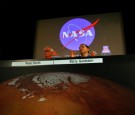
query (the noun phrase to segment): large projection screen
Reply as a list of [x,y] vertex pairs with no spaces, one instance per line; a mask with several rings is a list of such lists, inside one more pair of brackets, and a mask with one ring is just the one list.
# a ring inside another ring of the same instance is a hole
[[[61,58],[65,57],[69,54],[69,50],[74,50],[76,51],[79,56],[79,50],[74,48],[72,49],[72,47],[77,47],[79,46],[75,44],[85,43],[86,42],[86,40],[90,40],[89,43],[86,43],[89,47],[90,51],[94,51],[98,54],[96,55],[99,56],[103,55],[103,50],[104,48],[108,48],[110,52],[109,51],[109,55],[125,55],[126,53],[124,37],[123,25],[122,16],[121,12],[113,12],[109,13],[95,14],[76,16],[68,17],[55,18],[47,19],[42,19],[37,21],[36,31],[35,35],[34,54],[34,59],[42,59],[43,57],[43,51],[44,47],[49,46],[53,48],[59,55]],[[86,22],[74,22],[78,19],[81,19],[88,22],[87,24],[83,24]],[[84,38],[79,38],[79,37],[84,34]],[[84,33],[83,34],[81,33],[83,29],[84,29]],[[88,28],[86,28],[90,26],[91,25],[93,27]],[[77,33],[79,30],[81,34]],[[66,38],[61,38],[61,36],[63,36]],[[68,40],[66,41],[61,41],[63,40]],[[79,39],[80,40],[82,41],[80,43]],[[61,32],[65,32],[65,34],[63,33]],[[87,37],[91,37],[90,39]],[[92,24],[96,24],[94,25],[93,26]],[[73,39],[75,40],[70,40]],[[66,47],[69,46],[68,48]]]

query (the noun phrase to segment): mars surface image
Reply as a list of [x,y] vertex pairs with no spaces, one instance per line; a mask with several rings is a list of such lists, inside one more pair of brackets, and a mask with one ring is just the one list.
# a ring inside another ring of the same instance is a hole
[[96,76],[66,72],[44,72],[40,73],[33,73],[26,75],[13,78],[0,83],[0,115],[135,115],[135,90],[129,88],[112,81]]

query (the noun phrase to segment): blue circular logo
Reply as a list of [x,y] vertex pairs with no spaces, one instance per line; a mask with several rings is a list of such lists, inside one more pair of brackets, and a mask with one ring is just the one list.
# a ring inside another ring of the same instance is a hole
[[64,24],[60,31],[60,40],[63,46],[64,47],[70,50],[79,50],[80,43],[81,44],[85,44],[89,46],[93,41],[95,37],[95,32],[94,25],[95,25],[94,23],[92,24],[88,21],[84,19],[80,18],[78,18],[70,20]]

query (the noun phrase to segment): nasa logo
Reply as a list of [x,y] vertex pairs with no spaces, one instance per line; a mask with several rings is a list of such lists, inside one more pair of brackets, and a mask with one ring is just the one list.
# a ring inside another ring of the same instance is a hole
[[64,24],[60,31],[60,40],[63,46],[70,50],[79,50],[80,43],[81,44],[85,44],[89,46],[93,41],[95,37],[95,31],[94,27],[96,23],[97,25],[97,22],[100,20],[98,19],[93,23],[92,24],[88,21],[82,18],[76,18],[71,20],[70,20]]

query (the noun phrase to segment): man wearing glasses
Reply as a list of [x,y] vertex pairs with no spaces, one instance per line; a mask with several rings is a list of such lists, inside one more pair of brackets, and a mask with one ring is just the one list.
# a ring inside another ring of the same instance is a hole
[[43,55],[44,59],[50,59],[54,57],[52,56],[57,56],[58,54],[53,50],[54,49],[48,46],[46,47],[45,47],[43,51],[44,51]]

